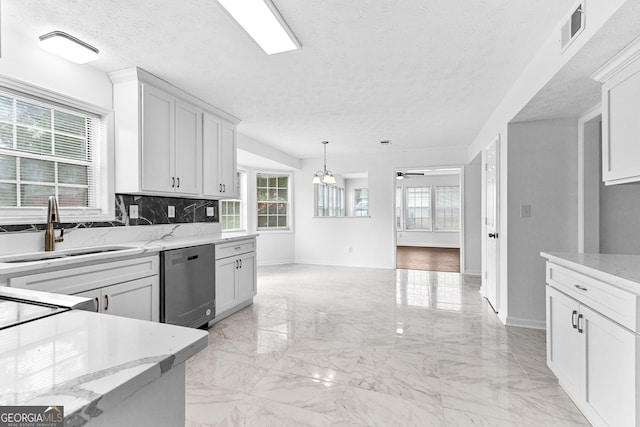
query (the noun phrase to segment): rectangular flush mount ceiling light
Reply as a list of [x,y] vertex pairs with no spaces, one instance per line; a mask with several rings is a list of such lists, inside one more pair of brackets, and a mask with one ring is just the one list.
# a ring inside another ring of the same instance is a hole
[[268,55],[300,49],[301,45],[291,30],[288,26],[271,0],[217,0],[227,11],[242,27]]
[[54,31],[39,37],[39,46],[43,49],[47,51],[77,64],[84,64],[98,59],[98,49],[68,34],[61,31]]

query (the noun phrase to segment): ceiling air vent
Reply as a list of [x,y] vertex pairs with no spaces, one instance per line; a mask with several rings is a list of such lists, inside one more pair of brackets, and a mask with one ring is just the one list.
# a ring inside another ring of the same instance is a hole
[[561,48],[563,51],[583,32],[585,25],[585,1],[580,1],[572,10],[569,16],[563,22],[561,29]]

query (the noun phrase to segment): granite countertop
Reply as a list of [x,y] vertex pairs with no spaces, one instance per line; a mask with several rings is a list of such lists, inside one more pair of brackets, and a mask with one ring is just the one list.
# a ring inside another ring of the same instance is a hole
[[206,331],[78,310],[72,310],[6,329],[0,331],[0,405],[64,405],[65,423],[81,425],[102,412],[113,410],[131,395],[151,383],[207,346],[209,337]]
[[571,253],[541,252],[541,256],[559,265],[567,267],[625,290],[632,292],[636,294],[640,294],[640,255],[591,254]]
[[[223,234],[211,235],[206,234],[200,235],[175,237],[170,233],[154,240],[124,242],[98,246],[79,247],[51,252],[35,252],[15,254],[8,256],[0,256],[0,276],[9,276],[21,273],[33,274],[40,270],[53,269],[85,263],[135,257],[157,253],[161,251],[207,244],[216,244],[257,237],[258,233],[227,233]],[[8,261],[27,256],[49,256],[62,255],[80,250],[90,251],[105,248],[117,248],[121,250],[64,257],[17,263]]]

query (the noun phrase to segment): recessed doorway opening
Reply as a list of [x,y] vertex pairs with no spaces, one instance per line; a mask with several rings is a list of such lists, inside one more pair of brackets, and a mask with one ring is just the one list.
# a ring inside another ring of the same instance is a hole
[[426,167],[424,168],[398,169],[393,172],[396,179],[395,219],[396,223],[396,268],[448,272],[460,272],[462,220],[462,208],[461,167]]

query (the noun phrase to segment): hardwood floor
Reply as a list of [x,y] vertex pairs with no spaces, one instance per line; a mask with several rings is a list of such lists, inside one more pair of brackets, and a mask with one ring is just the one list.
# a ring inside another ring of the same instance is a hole
[[460,272],[460,250],[456,248],[415,247],[403,246],[397,246],[397,269],[408,269],[447,272]]

